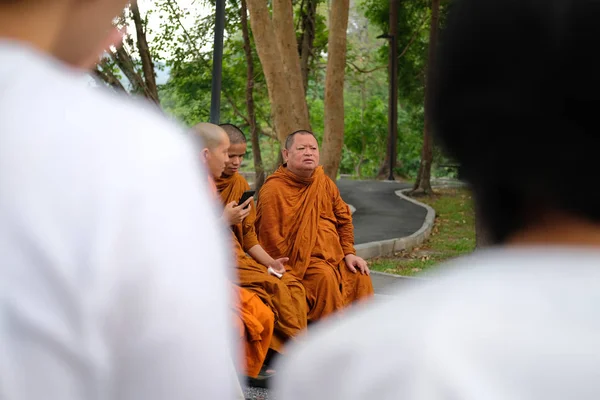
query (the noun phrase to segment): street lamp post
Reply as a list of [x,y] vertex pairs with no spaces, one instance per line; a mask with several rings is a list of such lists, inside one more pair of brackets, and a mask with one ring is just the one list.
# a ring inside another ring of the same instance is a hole
[[214,124],[219,124],[220,118],[220,100],[221,92],[222,70],[223,48],[223,44],[225,17],[225,0],[216,0],[215,23],[213,59],[213,68],[211,94],[210,122]]
[[384,38],[389,40],[389,95],[388,118],[388,139],[389,169],[388,180],[395,181],[393,168],[394,169],[396,157],[397,125],[398,115],[397,107],[398,101],[398,87],[397,89],[398,74],[397,35],[398,13],[398,0],[390,0],[390,12],[389,33],[378,36],[378,38]]

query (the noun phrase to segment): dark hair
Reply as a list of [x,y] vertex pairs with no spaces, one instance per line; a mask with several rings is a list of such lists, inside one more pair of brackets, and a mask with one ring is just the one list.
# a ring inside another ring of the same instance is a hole
[[294,139],[295,136],[299,134],[306,135],[310,135],[314,137],[318,144],[318,140],[313,132],[306,130],[297,130],[287,136],[285,143],[285,149],[289,150],[291,147],[293,143]]
[[546,210],[561,211],[600,223],[600,196],[593,190],[585,191],[597,178],[598,165],[595,154],[600,147],[600,133],[596,113],[600,106],[600,60],[595,53],[600,41],[600,2],[583,0],[456,0],[451,5],[447,26],[442,35],[437,68],[433,76],[432,120],[435,133],[448,152],[460,162],[465,179],[471,183],[487,232],[496,243],[504,242],[509,236],[535,222],[537,217]]
[[246,138],[242,130],[238,127],[232,124],[228,123],[218,125],[227,133],[231,144],[242,144],[247,142]]

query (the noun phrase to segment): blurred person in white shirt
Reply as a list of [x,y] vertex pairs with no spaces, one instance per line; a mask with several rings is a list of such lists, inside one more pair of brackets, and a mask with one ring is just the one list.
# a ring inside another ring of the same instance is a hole
[[121,40],[111,21],[125,6],[124,0],[0,0],[0,398],[8,400],[47,399],[225,399],[234,397],[236,386],[231,357],[238,357],[231,345],[225,238],[202,175],[195,145],[184,129],[162,117],[156,108],[103,90],[93,90],[81,83],[86,69],[94,65],[103,49]]
[[597,116],[600,105],[600,58],[594,53],[600,44],[600,2],[583,0],[453,0],[441,40],[438,69],[428,80],[433,94],[432,122],[439,141],[462,166],[465,178],[471,185],[484,227],[494,246],[441,267],[436,277],[397,291],[396,296],[351,313],[340,322],[330,321],[316,327],[308,341],[293,348],[278,367],[275,396],[282,400],[425,399],[499,400],[514,399],[600,399],[600,192],[594,187],[600,169],[596,155],[600,145]]

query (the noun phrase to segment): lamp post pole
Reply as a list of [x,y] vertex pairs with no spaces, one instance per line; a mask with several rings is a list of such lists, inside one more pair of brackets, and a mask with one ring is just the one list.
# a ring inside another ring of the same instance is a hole
[[394,181],[394,170],[396,157],[397,125],[398,113],[397,109],[398,99],[398,91],[397,87],[398,75],[398,70],[397,65],[398,61],[397,48],[397,33],[398,11],[398,0],[390,0],[390,10],[389,33],[383,34],[376,38],[389,39],[389,62],[388,66],[389,86],[388,125],[388,145],[387,152],[389,156],[389,165],[388,180]]
[[398,11],[398,0],[390,0],[390,23],[389,43],[390,47],[389,56],[389,116],[388,127],[390,136],[388,141],[390,146],[389,151],[390,156],[389,163],[389,173],[388,180],[395,181],[393,168],[394,169],[396,160],[398,107],[398,90],[397,86],[398,82],[398,59],[397,50],[398,52],[397,39]]
[[220,100],[221,94],[222,72],[223,44],[225,17],[225,0],[216,0],[215,21],[213,60],[213,67],[211,93],[210,122],[214,124],[219,124],[220,118]]

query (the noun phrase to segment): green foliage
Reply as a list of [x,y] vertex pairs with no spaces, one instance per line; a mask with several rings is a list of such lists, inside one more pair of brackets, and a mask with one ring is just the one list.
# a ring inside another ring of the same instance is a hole
[[[424,96],[425,74],[429,36],[430,20],[430,1],[424,0],[413,0],[409,1],[399,1],[397,36],[397,42],[399,58],[398,67],[398,76],[399,96],[404,102],[408,101],[416,105],[422,105]],[[389,32],[389,1],[373,0],[364,0],[361,6],[369,20],[383,32]],[[388,62],[389,43],[385,42],[381,47],[378,54],[382,62]]]
[[361,108],[346,105],[346,121],[345,144],[345,150],[341,165],[341,173],[354,174],[360,177],[367,177],[374,176],[382,163],[385,155],[385,148],[387,141],[387,103],[380,98],[372,96],[366,102]]
[[[430,17],[430,0],[413,0],[409,1],[399,1],[397,35],[397,41],[399,58],[398,63],[399,114],[398,127],[398,167],[396,172],[407,177],[414,176],[418,170],[423,136],[425,78],[429,43]],[[389,32],[389,1],[375,0],[363,0],[359,8],[368,20],[378,29],[380,33]],[[378,49],[377,56],[380,63],[387,64],[389,56],[389,42],[385,41]],[[446,162],[441,153],[436,150],[434,159],[434,163],[442,163]],[[434,173],[441,175],[447,175],[448,171],[434,168]],[[442,22],[446,13],[446,6],[442,6],[441,12]]]
[[[376,37],[388,31],[389,11],[389,0],[364,0],[351,7],[348,31],[348,52],[344,101],[345,105],[345,134],[340,173],[366,178],[375,177],[385,157],[388,129],[387,113],[388,109],[388,42]],[[192,11],[182,9],[175,0],[155,0],[153,11],[161,16],[160,33],[151,45],[155,61],[162,55],[169,54],[163,62],[170,70],[170,80],[160,88],[161,103],[165,110],[189,125],[208,120],[209,116],[212,73],[212,45],[215,15],[193,16]],[[399,91],[398,174],[408,177],[414,176],[418,168],[422,143],[424,76],[427,52],[429,24],[429,2],[425,0],[400,1],[398,34],[399,58]],[[246,81],[247,69],[242,40],[238,0],[227,2],[223,66],[221,121],[235,123],[248,133],[248,118],[246,108]],[[324,128],[324,89],[326,60],[328,3],[318,0],[314,46],[310,60],[307,100],[312,128],[321,141]],[[272,125],[267,87],[256,50],[252,44],[254,63],[254,98],[259,130],[261,134],[261,150],[266,170],[271,169],[277,159],[279,144],[272,137]],[[294,4],[297,38],[302,36],[302,15],[307,9],[310,0],[295,0]],[[191,27],[184,24],[185,19],[193,18],[195,22]],[[436,160],[446,161],[436,151]],[[243,168],[251,168],[252,163],[247,161]],[[214,1],[203,1],[214,6]],[[443,168],[436,172],[447,173]]]

